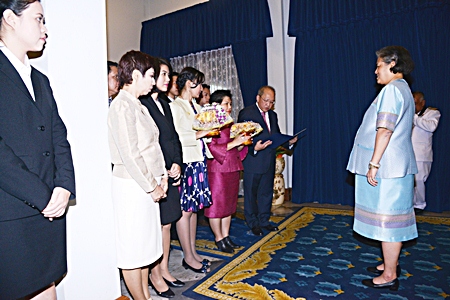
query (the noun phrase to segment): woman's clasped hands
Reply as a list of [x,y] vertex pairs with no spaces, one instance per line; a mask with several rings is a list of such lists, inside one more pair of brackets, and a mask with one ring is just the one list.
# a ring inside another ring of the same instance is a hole
[[167,176],[163,176],[160,183],[150,194],[155,202],[157,202],[162,199],[167,197],[167,194],[166,194],[168,187],[168,178]]

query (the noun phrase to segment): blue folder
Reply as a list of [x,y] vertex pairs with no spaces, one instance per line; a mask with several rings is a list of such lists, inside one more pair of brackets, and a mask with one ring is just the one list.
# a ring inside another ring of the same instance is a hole
[[273,141],[271,142],[273,143],[266,148],[276,149],[279,145],[280,146],[284,144],[295,137],[306,131],[306,128],[305,128],[293,135],[289,135],[278,133],[271,135],[269,140]]

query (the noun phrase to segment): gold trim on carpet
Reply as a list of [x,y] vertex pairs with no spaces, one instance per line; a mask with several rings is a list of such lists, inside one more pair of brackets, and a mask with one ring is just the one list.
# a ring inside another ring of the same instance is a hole
[[[265,269],[272,259],[272,255],[278,250],[285,248],[287,244],[295,239],[299,230],[306,227],[315,219],[315,215],[330,215],[353,216],[353,210],[345,210],[324,208],[304,207],[283,222],[279,227],[279,231],[269,233],[256,243],[224,266],[214,274],[192,290],[201,295],[215,299],[268,299],[285,300],[289,299],[304,300],[306,298],[292,298],[284,292],[277,289],[270,290],[260,284],[251,285],[242,281],[258,274],[258,271]],[[435,224],[443,224],[450,225],[450,218],[435,217],[429,216],[417,216],[417,222],[427,222]],[[213,285],[220,293],[209,289]],[[225,255],[221,251],[220,255]],[[283,277],[279,280],[283,281]]]
[[[305,227],[314,220],[314,215],[317,214],[353,215],[353,211],[345,210],[335,210],[316,208],[304,207],[282,223],[279,227],[279,231],[271,232],[264,237],[232,261],[226,265],[194,289],[193,291],[199,294],[216,299],[222,299],[225,297],[229,299],[294,299],[283,292],[279,290],[269,290],[263,286],[258,284],[252,286],[246,283],[239,282],[245,279],[250,278],[256,275],[258,270],[263,270],[272,259],[270,254],[273,254],[278,250],[286,247],[286,244],[294,240],[297,235],[298,230]],[[214,283],[217,290],[224,292],[218,293],[209,289]],[[231,274],[227,274],[233,269],[235,271]],[[300,300],[305,298],[296,298]]]
[[[215,254],[220,256],[231,257],[235,256],[236,253],[228,253],[220,251],[215,244],[215,240],[196,239],[196,250],[208,253]],[[274,223],[279,223],[285,219],[284,217],[276,216],[271,216],[270,221]],[[180,244],[178,240],[172,240],[171,245],[181,248]],[[237,213],[236,212],[235,217],[242,219],[244,219],[244,215],[241,213]],[[243,249],[243,247],[241,247],[236,249],[236,251],[239,251]]]

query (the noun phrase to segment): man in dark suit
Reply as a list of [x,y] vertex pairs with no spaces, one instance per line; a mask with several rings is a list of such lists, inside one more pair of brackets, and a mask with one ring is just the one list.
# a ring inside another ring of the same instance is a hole
[[[278,231],[277,227],[270,224],[269,221],[271,210],[273,194],[273,187],[275,171],[276,150],[269,147],[272,143],[271,136],[280,132],[277,115],[272,109],[275,102],[275,91],[273,87],[268,86],[264,86],[260,88],[256,97],[256,103],[241,110],[238,117],[238,122],[251,121],[258,123],[262,126],[263,130],[261,133],[253,138],[253,144],[249,147],[247,157],[243,160],[244,170],[244,213],[247,224],[255,235],[259,236],[263,235],[262,228],[271,231]],[[297,136],[289,141],[289,147],[296,143]]]

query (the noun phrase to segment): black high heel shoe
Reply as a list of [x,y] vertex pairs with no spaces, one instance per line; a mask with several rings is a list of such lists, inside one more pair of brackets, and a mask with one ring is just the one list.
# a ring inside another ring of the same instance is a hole
[[[371,273],[378,275],[381,275],[384,271],[385,270],[380,270],[376,268],[378,267],[367,267],[367,269],[366,270]],[[396,269],[396,273],[397,277],[400,277],[401,273],[401,269],[400,265],[397,265]]]
[[178,287],[182,287],[186,284],[185,283],[177,279],[174,281],[170,281],[166,279],[163,277],[164,280],[169,287],[174,287],[174,288]]
[[234,243],[228,235],[227,237],[226,237],[223,239],[227,245],[231,247],[232,248],[237,249],[235,248],[240,248],[241,246]]
[[189,269],[197,273],[208,273],[208,266],[207,266],[203,264],[202,263],[202,267],[197,269],[195,268],[194,268],[185,262],[185,261],[183,258],[182,265],[185,269]]
[[211,266],[211,261],[207,259],[203,259],[201,262],[203,265],[208,267]]
[[397,277],[396,279],[392,280],[392,281],[380,284],[375,284],[372,279],[366,279],[362,280],[362,284],[369,287],[374,288],[387,288],[392,291],[397,291],[399,287],[399,281]]
[[225,239],[223,239],[214,243],[216,244],[216,245],[220,251],[228,253],[234,253],[234,251],[232,247],[228,245],[225,241]]
[[150,277],[149,276],[148,284],[156,293],[158,296],[166,298],[172,298],[176,295],[175,294],[169,287],[168,290],[163,292],[159,292],[155,287],[151,281]]

